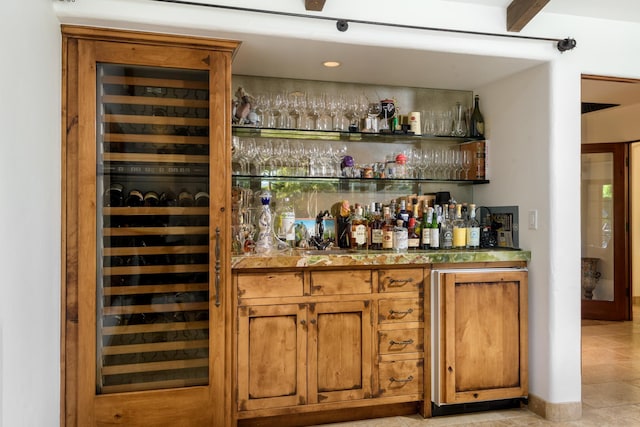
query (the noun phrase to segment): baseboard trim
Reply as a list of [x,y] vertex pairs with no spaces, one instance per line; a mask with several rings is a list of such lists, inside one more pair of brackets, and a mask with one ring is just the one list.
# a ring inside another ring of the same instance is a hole
[[566,422],[578,420],[582,417],[582,402],[554,403],[550,403],[534,395],[530,394],[528,398],[528,409],[532,412],[552,422]]

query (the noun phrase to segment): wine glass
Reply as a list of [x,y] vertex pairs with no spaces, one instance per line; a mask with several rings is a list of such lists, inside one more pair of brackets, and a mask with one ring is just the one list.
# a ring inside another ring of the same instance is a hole
[[465,173],[465,179],[468,180],[469,178],[469,173],[471,169],[472,163],[472,156],[470,152],[468,151],[462,151],[463,157],[462,156],[463,169]]
[[289,143],[289,157],[291,162],[292,170],[292,174],[295,176],[307,176],[308,159],[306,157],[304,145],[301,141],[294,140]]
[[301,122],[301,118],[304,111],[301,98],[303,97],[298,93],[292,93],[288,98],[288,103],[287,101],[288,109],[288,113],[291,120],[287,127],[289,128],[300,129]]
[[256,175],[269,176],[270,172],[267,167],[268,166],[268,162],[272,155],[272,150],[273,148],[271,140],[266,139],[260,142],[262,143],[256,145],[255,155],[256,165]]

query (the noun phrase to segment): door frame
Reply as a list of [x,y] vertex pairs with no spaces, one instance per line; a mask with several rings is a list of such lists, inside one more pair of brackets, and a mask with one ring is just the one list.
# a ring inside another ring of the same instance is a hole
[[611,320],[631,320],[632,313],[630,271],[629,220],[629,144],[624,142],[604,143],[582,144],[581,149],[581,154],[612,153],[613,157],[613,179],[614,189],[622,188],[622,191],[616,191],[614,196],[615,200],[613,212],[614,230],[613,238],[614,252],[614,300],[610,301],[581,299],[582,319]]

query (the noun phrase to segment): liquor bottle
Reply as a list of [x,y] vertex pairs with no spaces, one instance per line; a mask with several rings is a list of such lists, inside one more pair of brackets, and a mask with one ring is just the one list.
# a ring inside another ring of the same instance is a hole
[[339,212],[336,221],[337,233],[336,240],[337,238],[338,247],[346,249],[350,248],[349,233],[350,226],[349,225],[349,221],[351,213],[350,205],[348,200],[343,200],[340,205]]
[[397,219],[403,221],[403,227],[408,227],[409,213],[406,209],[406,202],[404,199],[400,201],[400,209],[398,213]]
[[408,248],[408,230],[404,225],[404,221],[401,219],[397,219],[395,227],[393,229],[393,249],[397,252],[406,252]]
[[418,236],[419,241],[418,245],[420,248],[421,232],[422,226],[421,222],[420,211],[420,206],[419,202],[417,198],[412,198],[412,212],[410,216],[411,217],[415,218],[416,222],[415,227],[415,232]]
[[467,235],[466,222],[462,214],[462,204],[455,204],[455,217],[452,222],[453,232],[453,248],[459,249],[466,248],[466,239]]
[[142,192],[141,191],[135,189],[130,191],[129,192],[126,199],[125,200],[125,205],[131,207],[138,207],[143,205],[144,199]]
[[432,220],[430,228],[430,240],[429,244],[430,249],[439,249],[440,245],[440,225],[438,220],[439,214],[441,207],[438,205],[434,205],[432,213]]
[[395,199],[392,199],[389,206],[391,218],[394,222],[395,223],[398,207]]
[[469,218],[467,222],[467,247],[470,249],[476,249],[480,247],[480,225],[476,218],[476,204],[469,204]]
[[260,193],[260,198],[262,209],[258,219],[258,237],[255,243],[255,253],[267,253],[271,252],[273,248],[272,229],[272,215],[270,207],[271,193],[267,190]]
[[421,243],[420,245],[421,249],[426,250],[430,248],[431,229],[433,218],[433,208],[426,206],[427,204],[425,201],[425,206],[423,210],[422,224],[421,229]]
[[373,250],[381,250],[383,247],[383,237],[384,229],[383,231],[384,223],[380,211],[380,204],[376,202],[374,209],[373,220],[370,224],[370,243],[369,247]]
[[279,239],[284,242],[290,247],[295,247],[296,240],[295,231],[295,211],[290,198],[285,197],[282,201],[280,208],[278,209],[277,220],[278,227],[276,233]]
[[451,249],[453,245],[453,226],[452,221],[454,214],[455,204],[448,205],[444,204],[443,207],[443,218],[441,224],[440,232],[441,242],[440,246],[444,249]]
[[394,226],[392,222],[391,211],[390,207],[385,206],[383,209],[384,222],[383,231],[383,236],[382,249],[393,249],[393,232]]
[[475,94],[474,102],[474,106],[473,111],[470,118],[470,136],[475,137],[484,137],[484,121],[483,116],[480,110],[479,103],[479,96]]
[[420,204],[418,199],[416,198],[412,198],[412,203],[413,217],[417,219],[416,220],[418,223],[420,218],[421,218],[420,213]]
[[408,250],[418,250],[420,247],[420,235],[416,231],[416,227],[417,225],[416,218],[411,218],[409,219],[407,231],[408,233]]
[[355,213],[351,218],[351,224],[350,241],[351,249],[365,250],[368,246],[367,232],[368,222],[363,215],[363,211],[362,206],[356,205]]

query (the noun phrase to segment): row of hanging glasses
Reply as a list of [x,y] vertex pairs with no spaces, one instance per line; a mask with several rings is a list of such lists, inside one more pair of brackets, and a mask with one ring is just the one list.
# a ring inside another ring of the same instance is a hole
[[[473,154],[458,147],[441,147],[413,148],[387,155],[379,161],[370,163],[356,163],[347,154],[347,144],[328,144],[320,142],[281,139],[255,138],[241,138],[234,135],[232,147],[233,174],[247,176],[276,176],[377,178],[441,179],[446,180],[469,180],[473,162]],[[401,152],[407,160],[400,176],[395,160]],[[370,175],[364,171],[376,171],[376,175]],[[353,161],[345,162],[346,157]]]
[[[343,94],[331,95],[325,93],[315,94],[296,91],[291,93],[265,93],[255,96],[252,108],[255,113],[255,122],[244,123],[265,128],[337,131],[362,130],[367,128],[364,124],[365,119],[374,120],[381,122],[386,119],[380,117],[380,101],[372,101],[364,95],[349,97]],[[454,107],[423,111],[421,132],[425,135],[444,136],[464,136],[468,134],[467,124],[469,119],[470,109],[457,103]],[[386,129],[388,124],[381,123],[373,127],[377,129]],[[408,110],[403,112],[396,106],[398,113],[409,114]]]

